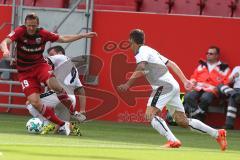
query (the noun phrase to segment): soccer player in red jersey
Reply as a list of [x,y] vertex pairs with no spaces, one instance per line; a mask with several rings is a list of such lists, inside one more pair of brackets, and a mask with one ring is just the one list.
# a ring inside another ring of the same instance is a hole
[[57,117],[51,107],[43,105],[40,100],[41,87],[41,83],[45,83],[48,87],[56,92],[59,99],[64,105],[70,109],[72,106],[70,99],[63,88],[59,84],[56,79],[51,73],[51,68],[44,59],[43,54],[45,47],[46,41],[63,43],[72,42],[84,38],[91,38],[97,35],[95,32],[91,32],[79,34],[71,35],[59,35],[48,31],[42,28],[39,28],[39,17],[34,13],[30,13],[25,18],[25,25],[19,26],[13,31],[1,42],[0,47],[3,53],[3,58],[9,58],[10,54],[8,47],[11,43],[15,41],[17,45],[17,62],[18,78],[22,85],[23,91],[27,98],[30,103],[45,117],[54,123],[65,127],[70,128],[70,124],[68,122],[66,123]]

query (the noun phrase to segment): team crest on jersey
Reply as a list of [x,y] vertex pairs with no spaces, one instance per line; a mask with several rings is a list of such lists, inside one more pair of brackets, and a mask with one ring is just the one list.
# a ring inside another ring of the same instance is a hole
[[41,38],[36,38],[36,43],[39,44],[41,43]]

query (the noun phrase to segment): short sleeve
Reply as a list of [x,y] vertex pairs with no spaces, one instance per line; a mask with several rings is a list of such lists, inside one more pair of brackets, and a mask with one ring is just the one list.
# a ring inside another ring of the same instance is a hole
[[234,75],[235,74],[239,72],[240,74],[240,66],[238,66],[234,68],[231,73],[229,77],[233,77]]
[[19,27],[15,28],[8,36],[7,34],[7,38],[11,39],[11,41],[15,41],[19,38],[24,34],[24,28],[22,27]]
[[46,38],[46,41],[49,41],[54,42],[58,40],[59,39],[59,35],[55,33],[47,31],[48,30],[43,29],[43,31],[42,31],[44,34]]
[[135,56],[136,59],[136,63],[139,63],[145,61],[147,62],[149,58],[149,54],[147,50],[143,47],[141,47],[140,46],[139,51]]
[[54,66],[55,62],[55,58],[54,60],[53,56],[48,56],[50,57],[47,57],[49,61],[50,59],[50,61]]
[[159,53],[160,59],[164,62],[162,63],[167,64],[169,60],[169,59],[164,56],[160,54]]

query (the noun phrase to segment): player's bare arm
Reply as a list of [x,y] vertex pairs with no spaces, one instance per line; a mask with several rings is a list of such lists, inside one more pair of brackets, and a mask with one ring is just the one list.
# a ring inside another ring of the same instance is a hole
[[130,86],[132,86],[136,79],[145,75],[144,71],[145,69],[145,65],[146,67],[147,62],[142,62],[138,63],[138,64],[135,70],[128,81],[124,84],[122,84],[118,86],[118,90],[123,91],[127,91]]
[[57,41],[57,42],[62,43],[66,43],[71,42],[84,38],[92,38],[98,35],[97,34],[96,32],[89,32],[87,33],[82,33],[74,35],[61,35]]
[[12,42],[10,38],[6,38],[1,42],[0,47],[0,48],[3,53],[3,58],[7,58],[11,55],[10,54],[8,47]]
[[182,71],[176,63],[170,60],[169,60],[167,64],[167,67],[171,68],[175,74],[179,77],[182,82],[183,83],[186,90],[191,90],[193,86],[192,82],[188,80]]

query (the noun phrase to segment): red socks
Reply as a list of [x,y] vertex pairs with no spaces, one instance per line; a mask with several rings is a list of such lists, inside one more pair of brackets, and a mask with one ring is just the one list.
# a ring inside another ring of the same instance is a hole
[[46,106],[43,105],[42,111],[41,112],[44,117],[54,123],[60,126],[64,125],[65,122],[63,121],[59,118],[57,116],[54,112],[53,108]]
[[63,91],[62,89],[62,92],[57,94],[57,96],[61,103],[65,105],[64,106],[68,108],[70,112],[70,114],[73,114],[74,112],[74,108],[72,104],[72,102],[70,98],[64,89]]

